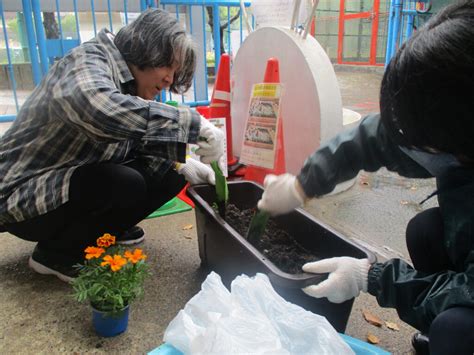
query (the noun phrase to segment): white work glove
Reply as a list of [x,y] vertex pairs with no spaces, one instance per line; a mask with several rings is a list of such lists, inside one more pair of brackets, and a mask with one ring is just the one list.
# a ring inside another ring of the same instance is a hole
[[258,202],[257,208],[267,212],[273,216],[287,213],[300,206],[303,204],[305,196],[297,190],[296,185],[298,183],[295,176],[290,174],[285,174],[277,176],[270,174],[264,178],[264,192],[261,199]]
[[187,181],[192,185],[204,183],[208,183],[215,186],[215,173],[210,167],[199,161],[191,158],[188,158],[184,164],[179,164],[176,169],[177,172],[185,177],[186,181]]
[[201,116],[201,124],[199,136],[200,139],[198,140],[197,145],[200,147],[194,152],[200,156],[201,161],[205,163],[209,163],[213,161],[219,161],[219,158],[223,155],[224,151],[224,135],[222,131],[211,123],[208,120]]
[[358,296],[361,291],[367,292],[368,277],[368,273],[370,266],[368,259],[358,259],[350,257],[336,257],[309,263],[302,266],[303,271],[310,273],[329,273],[328,278],[317,285],[312,285],[302,289],[307,294],[313,297],[320,298],[326,297],[331,302],[336,303],[340,303]]

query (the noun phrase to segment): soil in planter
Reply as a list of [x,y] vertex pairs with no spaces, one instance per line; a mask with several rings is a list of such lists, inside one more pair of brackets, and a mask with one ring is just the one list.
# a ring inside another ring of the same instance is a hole
[[[298,274],[302,273],[302,267],[305,263],[320,260],[321,258],[302,246],[288,233],[277,226],[270,218],[265,229],[265,231],[261,239],[252,244],[274,264],[282,271],[293,274]],[[255,208],[241,210],[232,204],[227,204],[225,221],[230,225],[241,235],[245,237],[249,227],[251,219],[255,212]]]

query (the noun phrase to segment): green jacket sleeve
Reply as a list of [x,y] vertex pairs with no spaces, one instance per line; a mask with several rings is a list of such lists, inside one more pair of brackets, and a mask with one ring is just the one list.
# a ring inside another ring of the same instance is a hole
[[337,184],[354,178],[360,170],[372,172],[384,167],[401,175],[407,177],[426,178],[431,176],[427,171],[408,156],[395,144],[390,140],[384,127],[380,121],[380,114],[365,117],[360,125],[352,130],[341,133],[323,145],[307,159],[297,178],[301,184],[308,197],[320,196],[331,192]]

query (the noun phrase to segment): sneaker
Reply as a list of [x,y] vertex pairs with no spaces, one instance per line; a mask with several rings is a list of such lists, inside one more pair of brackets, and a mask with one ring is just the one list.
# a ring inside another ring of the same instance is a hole
[[45,275],[53,275],[65,282],[71,282],[77,275],[79,271],[72,266],[78,263],[78,260],[73,260],[62,255],[58,255],[57,253],[53,253],[47,250],[41,249],[37,245],[29,259],[29,267],[38,273]]
[[417,355],[428,355],[430,354],[429,347],[429,338],[425,335],[419,332],[418,332],[413,335],[412,340],[412,345]]
[[144,232],[142,228],[137,226],[134,226],[119,235],[117,235],[116,239],[116,243],[119,244],[128,245],[132,245],[140,243],[144,240]]

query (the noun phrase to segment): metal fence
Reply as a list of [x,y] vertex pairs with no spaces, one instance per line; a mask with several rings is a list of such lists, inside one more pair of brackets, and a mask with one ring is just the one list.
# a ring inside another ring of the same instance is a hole
[[432,14],[429,10],[425,11],[424,8],[430,1],[426,0],[422,1],[407,0],[391,0],[389,22],[388,26],[387,45],[385,65],[387,65],[401,44],[411,37],[411,36],[416,29],[420,27],[430,18]]
[[[0,11],[2,31],[0,38],[0,122],[13,121],[19,108],[33,88],[38,84],[54,62],[65,55],[70,49],[94,37],[101,28],[106,28],[115,33],[123,26],[134,20],[141,12],[150,7],[161,7],[174,14],[198,44],[198,63],[192,88],[182,97],[164,91],[158,101],[174,100],[191,106],[208,105],[209,88],[212,83],[212,75],[216,72],[222,52],[235,53],[246,36],[248,27],[254,27],[253,17],[250,26],[243,16],[239,5],[250,6],[250,3],[239,0],[24,0],[0,0]],[[419,6],[431,2],[427,0],[322,0],[319,5],[315,28],[315,35],[331,58],[341,64],[380,65],[387,64],[397,49],[412,33],[428,19],[431,13],[421,13]],[[441,6],[448,0],[438,0]]]
[[134,20],[140,13],[148,8],[160,7],[175,15],[178,20],[198,44],[198,63],[192,89],[185,95],[177,96],[165,91],[158,100],[174,100],[192,106],[208,104],[210,74],[217,72],[220,57],[223,51],[229,53],[237,50],[248,32],[244,25],[245,21],[240,10],[241,2],[245,7],[250,4],[235,0],[49,0],[0,0],[0,15],[3,35],[0,39],[0,47],[6,48],[0,54],[0,89],[12,95],[1,95],[0,100],[7,102],[0,110],[0,122],[13,121],[22,103],[31,89],[38,85],[53,63],[63,56],[72,48],[96,36],[99,30],[104,27],[115,33],[123,26]]

